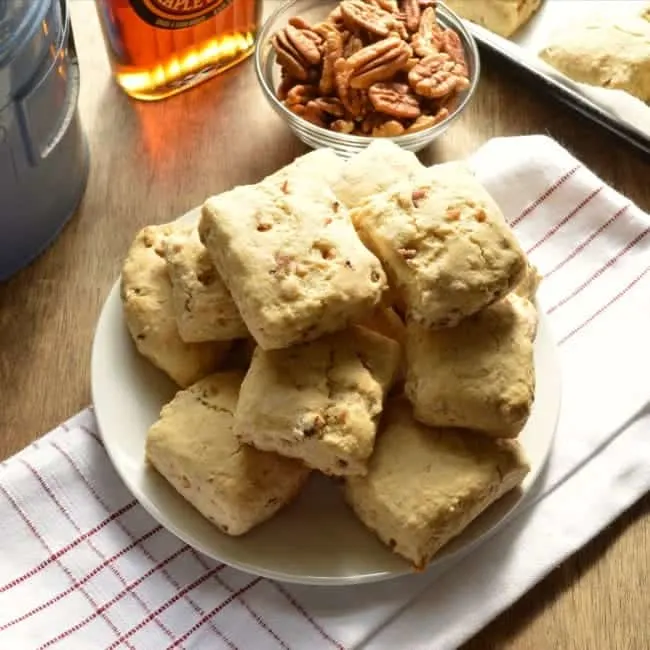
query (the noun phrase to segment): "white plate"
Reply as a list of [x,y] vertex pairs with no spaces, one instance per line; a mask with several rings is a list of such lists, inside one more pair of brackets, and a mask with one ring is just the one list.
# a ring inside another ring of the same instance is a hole
[[[180,497],[164,479],[145,464],[144,449],[146,432],[159,415],[161,407],[172,398],[177,388],[168,378],[137,354],[123,320],[118,281],[111,291],[101,313],[92,350],[91,381],[95,412],[107,452],[120,476],[142,506],[165,527],[194,548],[215,559],[250,573],[288,582],[337,585],[376,581],[395,577],[410,572],[409,564],[393,554],[359,523],[342,500],[337,486],[323,476],[314,476],[298,500],[271,520],[241,538],[231,538],[221,533]],[[452,555],[467,551],[511,516],[531,488],[544,465],[551,446],[560,406],[560,375],[557,351],[546,319],[542,314],[535,350],[537,382],[536,402],[521,439],[533,468],[518,492],[507,495],[484,513],[434,560],[434,565],[449,561]],[[193,211],[181,218],[189,221],[197,217],[197,211]]]

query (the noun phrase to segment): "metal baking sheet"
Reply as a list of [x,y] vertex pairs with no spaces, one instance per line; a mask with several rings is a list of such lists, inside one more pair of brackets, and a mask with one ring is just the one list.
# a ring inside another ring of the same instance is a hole
[[595,87],[575,82],[542,61],[537,54],[549,41],[552,34],[567,27],[573,22],[594,17],[599,14],[610,18],[626,13],[638,14],[650,4],[650,0],[543,0],[543,5],[530,22],[508,40],[468,21],[467,24],[480,45],[496,53],[524,70],[538,80],[555,97],[650,155],[650,106],[625,92]]

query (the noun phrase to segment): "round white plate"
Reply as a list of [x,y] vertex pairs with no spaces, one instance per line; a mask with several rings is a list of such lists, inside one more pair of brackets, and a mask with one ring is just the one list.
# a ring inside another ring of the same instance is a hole
[[[408,563],[393,554],[360,523],[345,504],[335,483],[315,473],[299,498],[271,520],[238,539],[224,535],[180,497],[158,473],[145,464],[144,449],[147,430],[158,418],[161,407],[173,397],[178,387],[137,353],[126,328],[122,314],[118,281],[111,290],[99,320],[92,349],[91,382],[95,412],[107,452],[124,483],[146,510],[165,527],[188,544],[210,557],[247,572],[282,581],[309,584],[356,584],[393,578],[411,571]],[[535,351],[537,389],[532,414],[520,438],[531,464],[531,470],[520,490],[507,495],[476,519],[465,531],[434,558],[432,566],[449,561],[452,555],[467,551],[510,518],[530,490],[543,467],[551,447],[560,407],[560,369],[556,346],[545,316],[541,313]],[[189,221],[197,218],[197,210],[181,218]]]

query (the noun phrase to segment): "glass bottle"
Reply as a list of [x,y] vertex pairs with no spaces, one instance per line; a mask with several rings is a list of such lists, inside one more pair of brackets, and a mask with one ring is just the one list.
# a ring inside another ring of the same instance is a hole
[[247,58],[253,51],[261,14],[261,0],[96,0],[99,17],[112,68],[117,82],[128,95],[141,100],[157,100],[180,92],[220,73]]

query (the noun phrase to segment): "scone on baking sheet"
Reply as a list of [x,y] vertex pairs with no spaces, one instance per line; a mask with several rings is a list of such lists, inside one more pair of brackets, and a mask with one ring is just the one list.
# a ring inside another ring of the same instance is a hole
[[231,296],[216,270],[206,249],[200,241],[195,226],[187,226],[166,239],[165,245],[165,256],[167,267],[173,290],[173,304],[180,337],[187,342],[224,341],[247,337],[248,331]]
[[507,38],[511,36],[523,25],[528,22],[541,5],[543,0],[445,0],[445,4],[462,17],[478,24],[495,33]]
[[329,148],[320,148],[297,157],[292,163],[285,166],[264,179],[264,182],[280,185],[290,176],[306,180],[319,182],[331,185],[337,182],[343,170],[345,163],[344,159],[338,156],[334,150]]
[[423,569],[444,545],[459,534],[490,505],[522,482],[530,469],[519,444],[510,440],[492,440],[467,431],[429,428],[414,420],[406,400],[398,398],[387,403],[382,420],[382,427],[366,476],[346,477],[344,491],[346,499],[362,522],[396,553],[410,561],[416,569]]
[[138,233],[129,250],[123,265],[121,280],[121,296],[126,324],[138,351],[152,363],[167,374],[181,387],[185,387],[216,370],[229,348],[229,342],[187,343],[181,339],[177,326],[173,304],[172,287],[164,257],[164,243],[180,226],[176,224],[145,227]]
[[400,360],[400,347],[397,342],[364,328],[354,326],[343,332],[326,336],[309,343],[281,350],[265,351],[258,347],[242,386],[235,416],[235,433],[243,441],[261,449],[300,459],[308,466],[331,475],[363,474],[373,449],[378,420],[382,410],[384,398],[394,380]]
[[339,178],[332,186],[334,192],[343,203],[350,208],[357,207],[374,195],[387,190],[397,182],[411,178],[424,169],[414,153],[406,151],[389,140],[380,138],[374,140],[368,147],[354,156],[345,163]]
[[380,263],[359,240],[347,212],[326,184],[313,181],[307,182],[299,176],[289,175],[281,185],[265,182],[256,185],[240,187],[209,199],[203,205],[199,233],[232,296],[249,331],[263,349],[275,349],[313,340],[326,333],[340,330],[378,304],[386,287],[386,278]]
[[408,317],[427,327],[437,328],[451,326],[508,294],[523,278],[526,267],[525,256],[497,204],[464,164],[448,163],[428,169],[414,181],[401,182],[387,192],[377,195],[352,212],[352,217],[363,241],[382,261],[392,287],[404,300]]
[[204,516],[229,535],[241,535],[272,516],[298,494],[308,477],[310,471],[298,462],[269,453],[262,452],[238,442],[233,431],[233,414],[244,373],[230,372],[212,374],[180,392],[161,411],[160,418],[148,431],[146,441],[146,458],[171,485]]
[[550,41],[539,53],[540,58],[563,74],[575,81],[606,88],[622,90],[646,102],[650,102],[650,22],[639,16],[612,16],[614,17],[597,16],[590,20],[570,25],[551,37]]
[[534,398],[535,378],[533,347],[537,323],[537,310],[528,300],[513,293],[506,298],[463,321],[455,327],[438,330],[428,330],[414,322],[407,323],[407,373],[405,392],[412,404],[417,419],[431,426],[468,428],[482,432],[489,436],[501,438],[516,437],[522,430],[530,414]]

